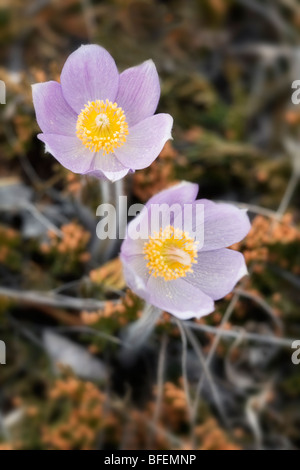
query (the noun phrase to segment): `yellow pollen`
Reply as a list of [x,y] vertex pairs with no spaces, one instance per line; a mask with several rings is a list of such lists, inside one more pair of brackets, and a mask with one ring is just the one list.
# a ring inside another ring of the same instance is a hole
[[197,255],[197,243],[189,235],[189,233],[169,225],[164,229],[161,228],[159,232],[155,232],[144,245],[143,251],[145,255],[145,259],[148,261],[147,266],[151,275],[155,277],[162,277],[167,281],[173,280],[181,277],[185,277],[188,272],[193,272],[192,264],[196,263]]
[[123,145],[126,141],[126,137],[128,134],[128,125],[126,121],[126,117],[122,108],[117,106],[117,103],[113,103],[108,100],[96,100],[85,105],[78,117],[76,128],[76,135],[83,143],[85,147],[89,149],[93,152],[97,152],[101,149],[105,155],[112,152],[117,148]]

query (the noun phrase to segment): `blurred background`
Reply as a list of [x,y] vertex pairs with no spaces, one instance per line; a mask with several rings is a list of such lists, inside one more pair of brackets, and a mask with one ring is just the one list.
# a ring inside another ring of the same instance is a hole
[[[0,0],[0,78],[6,85],[6,104],[0,104],[0,340],[5,342],[0,369],[0,449],[300,449],[300,364],[292,360],[292,340],[300,338],[300,234],[299,230],[300,106],[291,104],[292,82],[300,77],[300,7],[297,0],[113,0],[109,1],[85,0]],[[96,207],[102,202],[116,202],[119,195],[127,194],[131,202],[145,202],[154,194],[181,179],[199,183],[199,197],[227,201],[249,209],[253,227],[245,240],[234,248],[243,251],[250,273],[227,298],[216,303],[216,312],[200,320],[188,322],[182,332],[169,314],[164,313],[150,336],[139,349],[129,350],[124,343],[124,330],[141,316],[144,303],[126,288],[118,256],[120,242],[100,242],[96,236]],[[67,56],[82,44],[97,43],[108,49],[121,71],[152,57],[159,71],[162,93],[158,111],[170,113],[174,118],[173,142],[168,142],[157,160],[147,170],[140,170],[122,182],[112,184],[72,174],[57,163],[36,136],[39,131],[32,103],[31,83],[58,79]]]

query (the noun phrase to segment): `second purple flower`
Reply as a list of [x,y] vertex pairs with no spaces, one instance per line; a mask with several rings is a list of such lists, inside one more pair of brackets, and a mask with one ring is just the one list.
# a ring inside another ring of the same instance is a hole
[[169,114],[160,114],[154,115],[160,95],[159,79],[154,63],[149,60],[135,67],[130,68],[119,74],[114,60],[104,48],[96,45],[82,46],[69,56],[62,70],[61,83],[51,81],[33,85],[33,99],[38,123],[43,132],[37,136],[46,144],[46,149],[64,166],[75,173],[86,174],[115,181],[124,177],[128,172],[148,167],[156,158],[171,135],[173,120]]
[[[241,210],[229,204],[217,203],[204,199],[196,200],[199,185],[183,182],[153,196],[140,213],[128,226],[127,238],[123,242],[120,255],[123,265],[125,278],[129,287],[138,295],[152,305],[168,312],[181,319],[199,318],[214,311],[214,301],[227,295],[248,271],[242,253],[226,248],[243,239],[250,230],[250,222],[245,210]],[[199,220],[193,216],[187,219],[182,217],[185,207],[190,206],[194,215],[197,210],[197,205],[201,205],[204,210],[204,218]],[[148,222],[152,219],[152,212],[161,207],[161,217],[157,219],[158,224],[152,229]],[[131,233],[138,232],[145,227],[149,229],[145,237],[132,237]],[[169,218],[170,208],[174,208],[173,217]],[[199,246],[197,240],[204,240]]]

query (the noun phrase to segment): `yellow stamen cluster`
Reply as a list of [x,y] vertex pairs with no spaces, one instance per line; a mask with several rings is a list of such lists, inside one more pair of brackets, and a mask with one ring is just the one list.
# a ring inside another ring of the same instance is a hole
[[159,232],[155,232],[144,245],[144,249],[145,259],[148,261],[147,266],[151,275],[155,277],[162,277],[167,281],[176,279],[180,277],[185,277],[188,272],[193,272],[191,264],[196,263],[197,255],[197,243],[189,235],[189,233],[169,225],[163,229],[161,228]]
[[85,105],[78,117],[76,128],[77,137],[82,141],[85,147],[94,152],[98,152],[101,149],[105,155],[112,152],[117,148],[123,145],[126,141],[126,137],[128,134],[128,125],[126,121],[126,117],[122,108],[117,106],[117,103],[113,103],[108,100],[96,100]]

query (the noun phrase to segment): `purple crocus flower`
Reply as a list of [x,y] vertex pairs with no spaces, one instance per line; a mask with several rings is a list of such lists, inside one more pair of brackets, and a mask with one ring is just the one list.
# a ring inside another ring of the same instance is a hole
[[[205,199],[196,200],[199,185],[186,182],[181,183],[161,192],[150,199],[143,210],[128,226],[127,236],[121,247],[121,258],[127,283],[132,290],[149,303],[182,319],[205,316],[214,310],[214,302],[231,292],[238,280],[248,273],[243,255],[236,251],[226,248],[243,239],[250,229],[250,222],[245,210],[241,210],[230,204],[215,203]],[[130,237],[130,232],[138,233],[140,228],[147,226],[154,208],[161,204],[163,221],[165,212],[173,205],[178,208],[169,225],[160,224],[159,230],[149,233],[148,239],[142,238]],[[204,211],[201,221],[194,217],[184,223],[184,231],[182,227],[182,213],[185,205],[191,205],[192,214],[200,203]],[[204,234],[202,247],[197,241]]]
[[160,95],[159,79],[154,63],[149,60],[135,67],[130,68],[119,74],[114,60],[105,49],[97,45],[82,46],[68,57],[61,74],[61,84],[51,81],[33,85],[33,100],[38,123],[43,132],[37,137],[46,144],[46,149],[64,166],[75,173],[86,174],[115,181],[125,176],[128,172],[148,167],[156,158],[171,135],[173,120],[169,114],[160,114],[154,115]]

